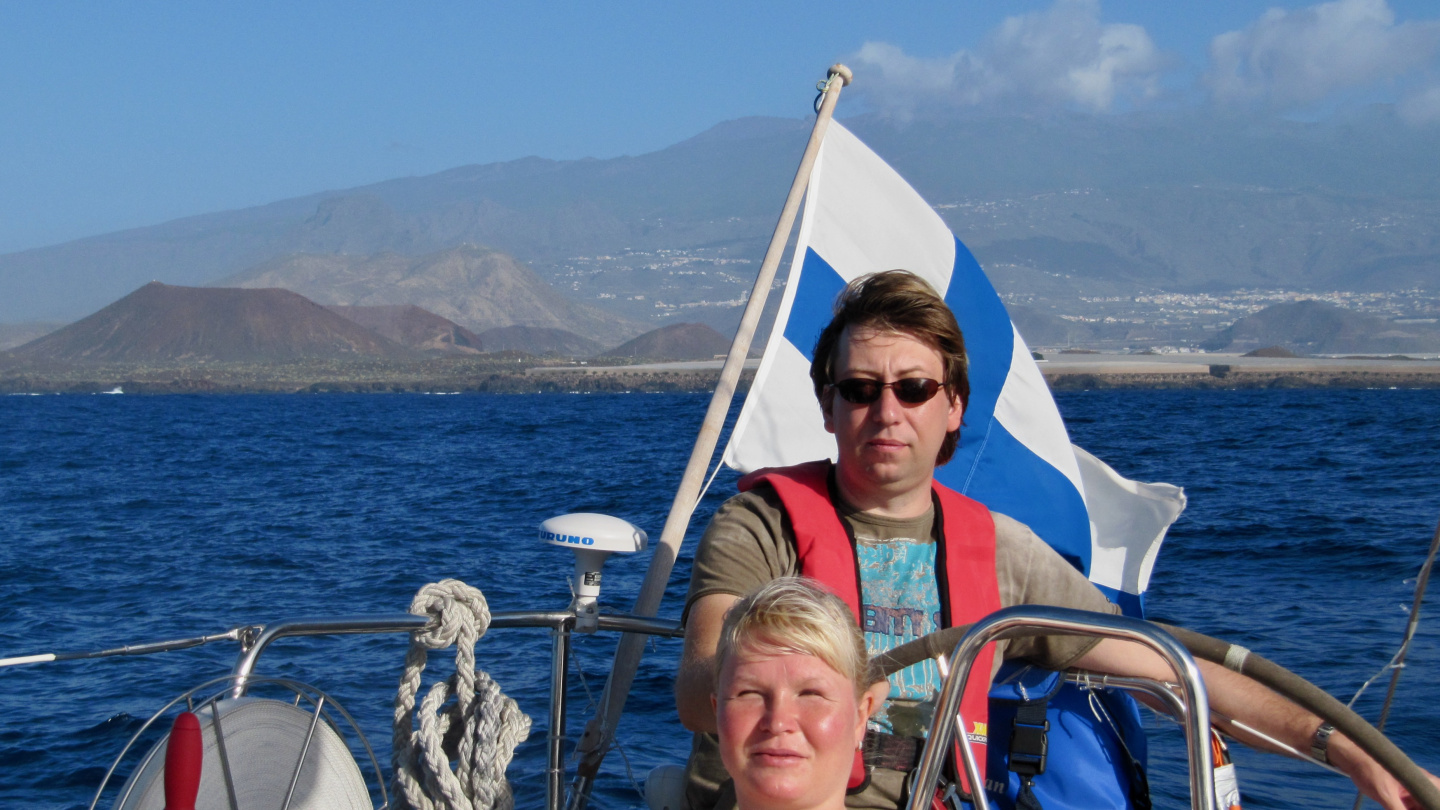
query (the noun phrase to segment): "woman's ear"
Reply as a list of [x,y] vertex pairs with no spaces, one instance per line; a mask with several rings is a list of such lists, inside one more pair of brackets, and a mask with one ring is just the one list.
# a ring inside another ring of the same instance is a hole
[[869,686],[861,695],[857,705],[862,723],[870,718],[881,706],[889,693],[889,685],[888,681],[883,680]]
[[867,718],[880,708],[889,693],[889,685],[888,680],[881,680],[870,686],[862,696],[862,706],[865,710],[865,714]]
[[857,724],[855,733],[857,742],[863,739],[869,719],[880,706],[888,695],[889,689],[888,681],[882,680],[866,689],[860,696],[857,702]]
[[718,713],[718,700],[716,694],[712,692],[710,695],[710,704],[712,708],[712,713]]

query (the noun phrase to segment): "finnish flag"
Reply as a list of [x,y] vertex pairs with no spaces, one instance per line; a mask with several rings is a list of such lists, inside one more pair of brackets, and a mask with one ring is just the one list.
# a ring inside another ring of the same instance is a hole
[[1160,542],[1186,503],[1182,490],[1167,484],[1144,484],[1124,479],[1099,460],[1071,444],[1063,422],[1035,361],[974,257],[915,190],[847,129],[832,121],[810,176],[797,246],[774,329],[724,456],[725,464],[741,472],[837,456],[834,437],[826,431],[808,373],[815,341],[832,316],[833,301],[850,280],[874,272],[897,268],[912,271],[942,293],[964,332],[972,391],[954,458],[935,472],[939,482],[1027,525],[1131,614],[1139,615]]

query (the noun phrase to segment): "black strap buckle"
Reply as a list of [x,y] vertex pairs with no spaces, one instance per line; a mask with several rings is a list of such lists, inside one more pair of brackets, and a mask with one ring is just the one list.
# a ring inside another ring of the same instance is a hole
[[1045,717],[1047,701],[1039,701],[1032,704],[1026,704],[1019,707],[1015,717],[1009,751],[1009,769],[1023,777],[1035,776],[1045,772],[1048,749],[1048,736],[1049,724]]

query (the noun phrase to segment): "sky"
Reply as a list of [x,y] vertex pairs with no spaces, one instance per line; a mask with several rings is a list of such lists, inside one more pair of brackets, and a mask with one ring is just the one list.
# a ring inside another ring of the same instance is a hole
[[901,119],[938,112],[1120,115],[1150,108],[1320,119],[1363,104],[1387,103],[1412,126],[1440,126],[1440,5],[1431,0],[1337,0],[1325,3],[1233,0],[965,0],[679,3],[670,1],[505,3],[417,2],[39,2],[0,0],[0,255],[206,212],[246,207],[304,194],[534,155],[557,159],[643,154],[673,144],[723,121],[748,115],[804,117],[827,66],[841,60],[854,69],[857,82],[842,95],[839,117],[869,112]]

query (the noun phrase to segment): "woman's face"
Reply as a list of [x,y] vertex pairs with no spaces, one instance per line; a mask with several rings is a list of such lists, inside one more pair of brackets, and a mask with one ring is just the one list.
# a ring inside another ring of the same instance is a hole
[[819,658],[805,654],[770,654],[742,645],[729,656],[721,672],[715,702],[722,759],[735,784],[739,806],[745,810],[842,806],[855,751],[876,698],[873,691],[856,698],[854,684]]

